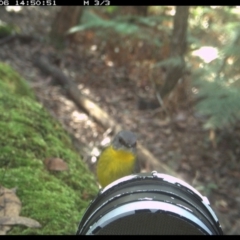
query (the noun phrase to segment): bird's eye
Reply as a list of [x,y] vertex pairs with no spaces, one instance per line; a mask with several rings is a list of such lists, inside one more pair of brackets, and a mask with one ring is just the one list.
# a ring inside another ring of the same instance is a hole
[[137,142],[136,142],[131,146],[135,148],[136,148],[137,144]]
[[126,145],[124,140],[120,137],[119,139],[119,143],[123,144],[121,145]]

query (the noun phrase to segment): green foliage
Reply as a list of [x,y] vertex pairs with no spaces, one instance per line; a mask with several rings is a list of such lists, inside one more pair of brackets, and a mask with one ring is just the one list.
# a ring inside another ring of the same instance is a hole
[[240,118],[240,72],[239,68],[240,60],[240,20],[239,9],[235,7],[217,6],[210,6],[206,7],[191,7],[189,25],[189,33],[188,40],[193,49],[203,46],[213,46],[218,49],[218,58],[209,63],[202,62],[199,69],[194,73],[193,80],[198,92],[199,101],[196,107],[197,111],[208,117],[208,119],[204,127],[210,129],[223,128],[233,126],[239,122]]
[[201,99],[197,105],[197,110],[202,114],[209,117],[205,125],[205,128],[212,129],[227,127],[235,125],[236,123],[240,121],[240,71],[239,67],[240,61],[240,27],[238,26],[229,36],[228,45],[222,47],[219,58],[208,64],[203,64],[201,69],[195,72],[195,83],[199,91],[198,95]]
[[235,7],[217,6],[213,6],[197,7],[192,6],[190,9],[188,37],[189,45],[191,45],[191,48],[195,49],[205,45],[206,46],[212,46],[217,47],[220,49],[228,44],[229,39],[234,33],[234,31],[239,24],[240,17],[239,13],[239,9]]
[[162,61],[155,64],[154,67],[177,67],[183,65],[183,59],[180,57],[169,57],[171,58],[167,58],[167,59]]
[[[162,20],[160,17],[152,16],[153,17],[130,16],[129,15],[123,16],[117,16],[111,19],[105,19],[101,17],[92,11],[90,10],[85,10],[82,17],[81,24],[70,29],[68,33],[71,34],[79,31],[83,31],[89,29],[94,29],[97,34],[102,37],[109,37],[108,32],[114,32],[120,35],[124,36],[129,35],[152,42],[157,45],[161,44],[157,35],[153,36],[157,31],[151,31],[148,27],[157,27]],[[141,27],[145,27],[144,29]]]
[[[239,9],[236,7],[216,6],[196,7],[192,6],[190,10],[188,38],[188,42],[191,49],[196,49],[205,46],[213,46],[218,49],[219,55],[217,59],[208,64],[202,63],[200,69],[194,73],[194,84],[197,88],[200,100],[196,107],[199,112],[209,117],[205,125],[206,128],[221,128],[236,124],[239,120],[239,110],[240,96],[239,92],[240,84],[240,75],[239,71],[240,59],[239,23],[240,19]],[[120,7],[116,8],[106,7],[105,12],[113,13],[110,18],[97,13],[90,8],[84,12],[81,25],[72,28],[69,32],[83,31],[87,29],[94,29],[95,33],[104,38],[109,38],[109,36],[113,36],[121,41],[119,36],[126,35],[131,36],[132,40],[135,37],[154,43],[158,47],[163,44],[159,41],[162,29],[166,35],[170,36],[171,30],[172,14],[166,14],[170,10],[169,7],[150,7],[153,14],[146,17],[130,15],[121,15],[117,13]],[[156,63],[154,67],[180,65],[183,60],[172,57],[166,60]],[[117,33],[117,35],[110,35],[113,33]],[[166,26],[163,24],[167,22]]]
[[215,78],[213,82],[209,82],[205,80],[198,80],[199,85],[198,86],[200,90],[198,96],[203,98],[197,105],[197,109],[202,115],[209,116],[209,118],[205,125],[205,128],[212,129],[220,128],[229,126],[234,124],[240,120],[240,88],[236,88],[230,85],[228,87],[225,83],[227,79],[219,79]]
[[105,11],[111,14],[117,11],[118,7],[119,6],[105,6],[104,9],[105,7]]
[[0,20],[0,38],[9,36],[10,35],[14,33],[15,33],[19,32],[19,28],[17,26],[10,24],[8,24]]
[[[1,185],[7,188],[12,188],[17,187],[17,194],[22,203],[21,216],[32,218],[40,222],[42,228],[38,229],[34,229],[23,227],[14,227],[9,234],[74,234],[85,209],[98,190],[96,185],[94,176],[90,172],[74,150],[69,137],[59,124],[49,115],[41,105],[34,100],[33,95],[24,80],[6,64],[0,64],[0,143],[1,147],[0,162],[0,179]],[[44,159],[49,157],[58,157],[67,162],[69,169],[68,171],[56,173],[51,173],[45,168],[43,163]]]
[[82,24],[79,26],[74,27],[71,29],[70,29],[69,33],[73,33],[78,31],[82,31],[88,29],[99,29],[97,28],[106,29],[114,29],[116,32],[124,34],[128,34],[135,33],[139,31],[138,27],[132,24],[130,24],[126,22],[120,22],[116,20],[106,20],[102,18],[96,14],[90,11],[84,11],[84,13],[82,17]]
[[[35,99],[34,95],[30,89],[26,81],[20,77],[18,73],[12,70],[12,69],[9,65],[1,63],[0,64],[0,78],[1,76],[0,87],[1,89],[5,89],[10,93],[11,93],[20,97],[25,96]],[[17,82],[16,80],[17,78]]]
[[203,186],[203,185],[196,186],[196,189],[199,191],[203,192],[205,196],[210,196],[212,192],[213,191],[218,189],[219,188],[218,185],[217,185],[213,182],[209,182],[209,183]]

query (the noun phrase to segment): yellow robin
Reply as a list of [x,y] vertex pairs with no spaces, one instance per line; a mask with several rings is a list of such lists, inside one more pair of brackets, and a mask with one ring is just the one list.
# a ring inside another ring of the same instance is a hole
[[103,187],[120,178],[131,174],[138,171],[139,166],[137,165],[136,154],[137,137],[133,132],[124,130],[117,133],[110,145],[103,151],[99,157],[97,165],[97,177],[100,184]]

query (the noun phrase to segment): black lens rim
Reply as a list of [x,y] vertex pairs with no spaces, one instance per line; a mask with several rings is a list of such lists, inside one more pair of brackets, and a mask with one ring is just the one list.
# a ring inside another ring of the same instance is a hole
[[[166,197],[175,198],[171,201],[168,201],[169,203],[184,209],[189,209],[189,212],[193,211],[194,215],[200,219],[210,230],[212,234],[223,235],[222,230],[218,220],[215,214],[211,208],[207,198],[202,196],[198,191],[180,179],[164,174],[160,174],[155,171],[151,173],[142,173],[125,177],[116,181],[104,188],[90,204],[83,217],[80,223],[76,235],[85,234],[90,226],[99,219],[99,216],[106,214],[111,211],[114,207],[119,207],[134,200],[137,201],[137,197],[143,196],[143,198],[147,196],[158,195],[158,201],[164,201]],[[133,199],[126,199],[132,194]],[[178,200],[181,204],[177,204]]]

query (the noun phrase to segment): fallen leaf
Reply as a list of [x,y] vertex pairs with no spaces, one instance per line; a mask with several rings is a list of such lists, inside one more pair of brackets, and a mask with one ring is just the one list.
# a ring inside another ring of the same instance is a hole
[[188,120],[187,119],[187,117],[185,113],[181,112],[180,112],[175,116],[174,121],[179,122],[180,120],[180,122]]
[[182,131],[180,130],[185,130],[187,126],[186,122],[176,122],[175,125],[178,131],[179,130]]
[[162,132],[166,135],[171,135],[172,134],[172,130],[169,128],[164,128],[166,129],[162,129]]
[[16,193],[16,189],[8,189],[1,186],[0,189],[0,217],[3,216],[18,216],[20,212],[21,208],[21,203],[20,199],[16,196],[15,191]]
[[23,225],[30,228],[40,228],[41,226],[41,224],[35,220],[34,220],[30,218],[18,216],[11,217],[5,216],[4,217],[0,217],[0,225],[4,226],[5,225]]
[[63,159],[57,158],[48,158],[44,160],[44,163],[47,169],[51,171],[63,171],[68,170],[68,166],[67,163],[62,160]]
[[0,187],[0,235],[6,235],[7,232],[11,229],[13,225],[23,225],[27,227],[33,228],[37,228],[41,227],[40,223],[30,218],[24,217],[19,216],[21,209],[21,202],[19,198],[17,197],[16,192],[16,188],[10,189],[5,188],[1,186]]
[[161,120],[157,118],[158,119],[153,119],[155,118],[151,119],[153,125],[154,123],[155,126],[162,127],[168,127],[170,124],[171,123],[170,118],[164,119],[166,120]]
[[[21,203],[20,199],[16,196],[16,188],[12,189],[8,189],[1,186],[0,187],[0,218],[9,216],[13,216],[14,217],[19,215],[21,208]],[[4,235],[12,228],[9,226],[2,226],[0,223],[0,235]]]
[[216,201],[216,206],[218,209],[220,211],[224,213],[225,213],[229,211],[228,204],[225,200],[221,199],[221,200]]

